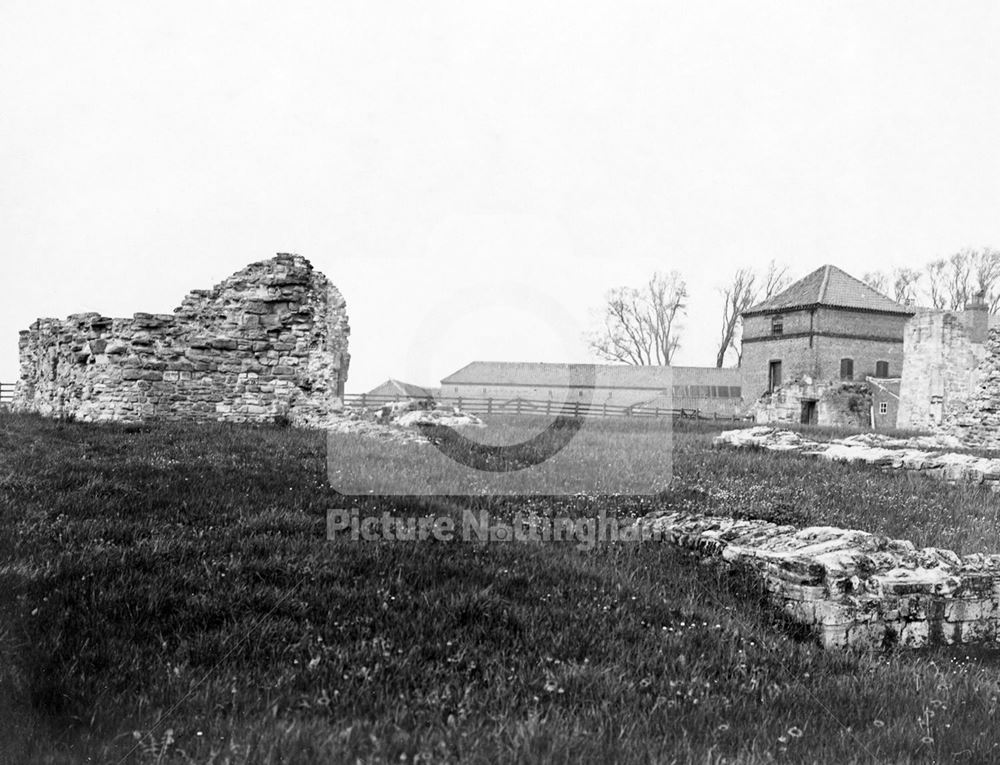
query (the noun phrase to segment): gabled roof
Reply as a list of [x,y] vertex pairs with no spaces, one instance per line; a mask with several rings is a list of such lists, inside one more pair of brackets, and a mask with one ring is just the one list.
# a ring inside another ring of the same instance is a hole
[[374,394],[374,392],[385,387],[388,387],[402,395],[413,398],[427,398],[432,397],[432,392],[423,387],[408,383],[396,380],[390,378],[385,382],[372,389],[368,394]]
[[441,380],[442,385],[525,385],[541,387],[563,387],[574,384],[592,384],[596,387],[631,388],[661,390],[677,384],[740,385],[741,378],[739,368],[656,366],[639,366],[623,364],[565,364],[557,363],[474,361]]
[[744,311],[743,316],[816,306],[831,306],[869,312],[911,315],[915,313],[914,309],[903,305],[878,292],[870,286],[832,265],[824,265],[793,284],[782,292]]

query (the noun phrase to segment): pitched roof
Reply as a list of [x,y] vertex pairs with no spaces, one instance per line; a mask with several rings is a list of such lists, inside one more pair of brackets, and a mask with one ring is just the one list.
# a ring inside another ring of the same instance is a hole
[[512,385],[546,387],[566,387],[572,385],[592,385],[603,388],[620,388],[661,390],[675,384],[740,385],[740,371],[735,368],[656,366],[638,366],[622,364],[562,364],[558,363],[474,361],[443,379],[441,385]]
[[793,284],[782,292],[744,311],[742,315],[749,315],[821,305],[839,307],[871,312],[912,315],[915,310],[893,300],[835,266],[824,265]]
[[371,395],[383,388],[387,388],[407,397],[420,398],[425,398],[432,397],[432,393],[424,387],[396,380],[390,378],[385,382],[377,386],[367,393]]

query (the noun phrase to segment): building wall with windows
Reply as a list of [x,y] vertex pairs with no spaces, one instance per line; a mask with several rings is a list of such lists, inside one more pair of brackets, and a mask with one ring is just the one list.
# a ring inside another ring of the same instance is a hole
[[[746,317],[744,323],[742,364],[744,401],[749,405],[770,389],[769,371],[773,362],[780,361],[783,382],[805,377],[815,380],[841,380],[843,360],[851,360],[850,380],[863,381],[869,376],[893,377],[901,374],[903,361],[903,337],[908,316],[899,314],[885,314],[822,306]],[[780,315],[781,332],[775,333],[775,317]]]

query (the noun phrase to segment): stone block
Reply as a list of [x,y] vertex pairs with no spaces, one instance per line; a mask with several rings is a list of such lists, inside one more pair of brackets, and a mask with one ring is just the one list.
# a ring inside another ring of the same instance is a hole
[[138,369],[124,369],[122,375],[122,379],[126,381],[159,381],[163,379],[163,373],[158,371]]

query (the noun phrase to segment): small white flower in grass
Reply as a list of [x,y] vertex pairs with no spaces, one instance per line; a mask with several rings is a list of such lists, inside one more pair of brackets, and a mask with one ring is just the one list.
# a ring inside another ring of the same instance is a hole
[[803,732],[798,726],[794,726],[787,730],[788,736],[795,738],[799,738],[803,736]]
[[874,721],[873,719],[873,725],[878,728],[882,728],[886,726],[885,722],[879,719],[875,719]]

